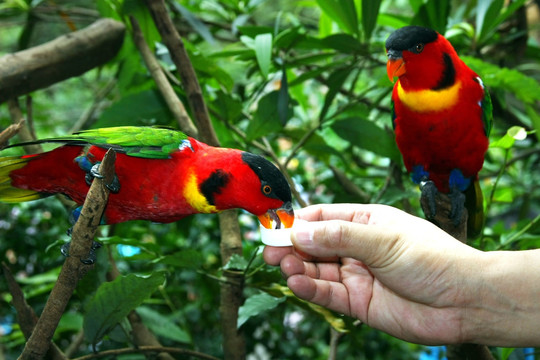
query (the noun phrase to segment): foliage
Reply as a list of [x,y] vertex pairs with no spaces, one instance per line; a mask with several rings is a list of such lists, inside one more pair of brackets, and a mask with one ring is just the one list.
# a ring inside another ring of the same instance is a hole
[[[472,244],[485,250],[534,248],[540,246],[540,187],[539,105],[540,57],[538,25],[526,23],[525,11],[537,9],[523,1],[481,0],[466,2],[443,0],[375,1],[357,0],[275,1],[197,0],[178,2],[167,2],[199,77],[218,137],[224,146],[260,152],[285,165],[300,192],[302,202],[375,202],[389,204],[420,215],[417,191],[405,174],[394,142],[390,122],[390,84],[385,73],[384,40],[393,29],[409,24],[426,25],[445,33],[468,64],[483,78],[493,97],[495,121],[491,139],[497,145],[490,147],[481,177],[489,217],[483,236]],[[84,324],[91,341],[78,346],[77,355],[85,354],[92,342],[98,351],[126,346],[129,340],[125,321],[117,321],[137,305],[144,322],[157,334],[164,345],[183,346],[215,356],[222,356],[218,311],[222,269],[219,254],[219,229],[215,215],[199,215],[171,224],[132,223],[102,228],[101,239],[105,244],[95,269],[83,279],[57,330],[54,341],[65,349]],[[253,217],[243,213],[240,218],[244,238],[244,258],[235,258],[229,267],[246,275],[245,301],[238,324],[246,336],[248,353],[269,358],[326,358],[331,350],[330,338],[336,329],[343,332],[335,349],[340,359],[415,359],[423,348],[396,339],[348,319],[297,300],[285,287],[278,270],[262,264]],[[33,125],[39,137],[62,136],[81,123],[83,128],[151,124],[177,126],[142,62],[128,31],[120,54],[106,66],[32,94]],[[59,244],[67,240],[68,212],[57,198],[16,205],[0,204],[0,253],[18,279],[31,306],[39,313],[62,265]],[[174,74],[174,66],[142,1],[133,0],[65,1],[50,2],[22,0],[0,4],[0,51],[12,52],[47,41],[73,27],[82,28],[99,17],[112,17],[128,23],[128,15],[136,16],[147,40],[165,68]],[[0,347],[9,359],[19,354],[25,342],[9,304],[10,296],[3,282],[0,286]],[[93,314],[105,315],[124,288],[122,281],[133,282],[142,289],[136,299],[122,299],[122,312],[93,331],[88,328]],[[122,274],[130,274],[116,282],[106,283],[109,251]],[[10,122],[6,106],[0,107],[0,126],[6,127]],[[178,97],[187,105],[184,89],[173,81]],[[144,285],[143,274],[158,280]],[[97,302],[108,291],[114,291],[110,297]]]

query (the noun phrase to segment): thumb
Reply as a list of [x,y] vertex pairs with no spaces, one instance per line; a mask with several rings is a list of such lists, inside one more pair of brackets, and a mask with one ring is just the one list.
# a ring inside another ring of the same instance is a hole
[[375,225],[371,225],[339,220],[329,220],[304,223],[293,230],[291,239],[295,248],[318,258],[339,257],[352,257],[371,267],[379,267],[383,266],[396,255],[400,248],[401,238],[398,233],[386,227]]

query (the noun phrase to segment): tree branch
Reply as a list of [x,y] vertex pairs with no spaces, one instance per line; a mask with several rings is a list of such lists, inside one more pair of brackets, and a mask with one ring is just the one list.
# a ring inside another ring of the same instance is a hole
[[[22,290],[16,281],[7,265],[2,261],[2,267],[4,275],[9,291],[12,296],[12,304],[16,310],[17,318],[17,322],[26,339],[28,339],[31,335],[38,318],[33,309],[28,304],[26,301]],[[47,353],[48,358],[55,360],[66,360],[67,358],[53,342]]]
[[109,196],[109,191],[105,185],[111,183],[114,176],[114,164],[116,156],[114,150],[109,150],[104,157],[99,170],[104,179],[94,179],[86,197],[80,216],[73,229],[72,238],[69,250],[69,254],[65,261],[58,278],[41,315],[19,359],[42,359],[46,354],[55,330],[68,302],[76,287],[78,282],[93,266],[84,264],[81,260],[88,259],[92,248],[93,240]]
[[142,346],[137,348],[131,348],[117,349],[109,350],[87,355],[80,357],[72,359],[75,360],[89,360],[96,359],[104,357],[109,357],[113,358],[122,355],[126,354],[153,353],[159,353],[166,352],[172,354],[184,355],[201,359],[210,360],[218,360],[218,358],[202,353],[191,350],[185,349],[168,347],[156,346]]
[[83,73],[112,59],[116,54],[122,45],[125,29],[122,23],[109,19],[100,19],[85,29],[64,35],[44,44],[11,54],[6,55],[0,58],[0,103],[48,86],[52,84]]
[[164,43],[169,50],[172,59],[176,66],[186,93],[189,104],[199,129],[199,138],[204,142],[212,146],[219,146],[219,141],[210,120],[209,115],[196,74],[183,43],[183,41],[177,31],[167,11],[164,0],[145,0],[148,6],[155,23]]
[[159,63],[152,53],[144,38],[137,20],[132,15],[130,19],[133,31],[133,39],[145,63],[147,68],[173,115],[179,124],[181,130],[188,135],[192,137],[198,137],[198,131],[188,114],[183,104],[178,98],[173,88],[169,82]]
[[[212,125],[197,77],[182,40],[167,12],[164,0],[145,0],[148,6],[157,28],[161,35],[163,41],[167,47],[176,66],[186,93],[190,107],[199,130],[199,138],[204,142],[213,146],[220,146],[219,141]],[[223,275],[228,281],[222,284],[220,289],[221,295],[220,309],[225,359],[245,359],[245,338],[237,328],[237,316],[239,307],[243,301],[243,279],[239,281],[237,276],[229,270],[224,270]],[[238,224],[238,217],[235,210],[228,210],[220,213],[219,218],[221,230],[221,255],[223,263],[227,263],[233,254],[242,255],[242,245],[241,236]]]

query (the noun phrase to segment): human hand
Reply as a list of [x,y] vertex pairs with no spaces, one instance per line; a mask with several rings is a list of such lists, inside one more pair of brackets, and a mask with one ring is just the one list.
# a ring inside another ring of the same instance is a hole
[[296,212],[298,218],[310,221],[306,225],[293,231],[292,239],[294,247],[279,248],[266,246],[263,256],[269,265],[280,265],[288,286],[298,297],[350,316],[356,317],[368,325],[408,341],[426,344],[443,344],[458,343],[469,340],[464,325],[467,307],[474,295],[475,285],[469,276],[476,261],[483,253],[459,242],[429,222],[388,206],[374,205],[335,204],[311,206]]

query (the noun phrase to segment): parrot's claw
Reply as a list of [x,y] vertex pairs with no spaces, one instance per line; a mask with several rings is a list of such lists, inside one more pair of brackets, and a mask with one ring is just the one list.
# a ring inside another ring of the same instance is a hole
[[[104,177],[99,173],[100,162],[96,162],[92,167],[89,172],[86,173],[85,179],[86,183],[90,186],[94,178],[102,179]],[[115,175],[111,183],[105,185],[112,193],[118,193],[120,190],[120,183],[117,176]]]
[[462,218],[463,212],[465,205],[465,195],[458,189],[454,187],[449,194],[451,202],[450,218],[455,226],[458,226]]
[[[98,242],[94,241],[93,240],[90,251],[87,258],[81,258],[80,262],[86,265],[91,265],[95,263],[97,258],[96,250],[100,248],[101,248],[102,244]],[[65,257],[69,257],[69,253],[71,242],[67,242],[61,246],[61,252]]]
[[425,202],[421,201],[423,211],[425,215],[428,220],[433,220],[436,215],[436,198],[438,191],[433,181],[429,180],[424,181],[420,182],[421,197],[426,199],[427,209],[423,204]]

